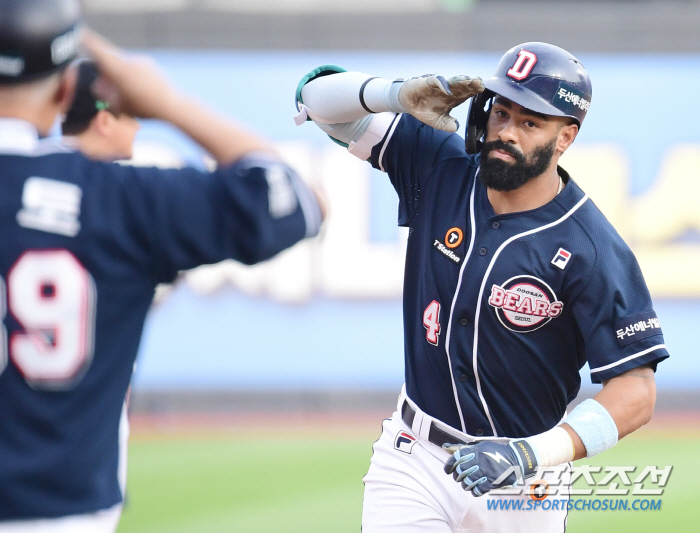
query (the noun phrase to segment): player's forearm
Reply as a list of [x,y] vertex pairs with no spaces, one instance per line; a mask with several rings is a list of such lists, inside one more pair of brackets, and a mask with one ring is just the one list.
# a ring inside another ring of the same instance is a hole
[[619,439],[635,431],[650,421],[654,410],[656,395],[656,388],[653,370],[647,366],[633,369],[606,382],[603,389],[593,398],[607,409],[618,428]]
[[231,121],[222,119],[207,108],[192,99],[181,94],[164,76],[153,61],[146,57],[129,55],[93,32],[86,31],[83,38],[83,43],[96,62],[101,73],[113,82],[118,90],[122,109],[132,116],[163,120],[171,123],[188,135],[205,149],[221,164],[231,163],[252,152],[259,151],[274,152],[270,143]]
[[577,433],[568,425],[568,424],[564,423],[560,425],[567,433],[571,440],[573,445],[574,453],[572,460],[576,460],[581,459],[587,456],[587,452],[585,446],[583,442]]
[[[656,396],[656,389],[653,369],[647,366],[630,370],[606,382],[603,389],[594,398],[609,414],[613,421],[617,431],[618,439],[625,437],[650,421],[653,414]],[[580,459],[588,456],[588,452],[581,437],[569,424],[565,423],[561,425],[567,432],[571,438],[575,449],[575,459]]]
[[[457,120],[449,114],[453,108],[485,89],[481,79],[464,76],[453,76],[449,80],[437,75],[427,75],[404,80],[398,79],[392,81],[357,72],[347,72],[336,66],[326,65],[313,70],[302,78],[296,93],[298,114],[294,118],[298,125],[310,118],[330,136],[351,150],[351,143],[357,143],[368,126],[370,115],[389,113],[408,113],[429,126],[449,132],[456,132],[459,126]],[[359,150],[363,155],[366,150]]]
[[370,114],[390,111],[398,113],[406,112],[398,99],[398,93],[404,80],[392,81],[375,77],[359,72],[341,72],[320,77],[307,83],[303,88],[301,93],[303,104],[313,112],[313,116],[332,124],[348,123],[361,119]]
[[169,110],[163,118],[177,127],[210,153],[219,164],[229,164],[252,152],[275,152],[271,143],[247,129],[229,120],[220,118],[205,106],[187,97],[181,97],[180,101]]

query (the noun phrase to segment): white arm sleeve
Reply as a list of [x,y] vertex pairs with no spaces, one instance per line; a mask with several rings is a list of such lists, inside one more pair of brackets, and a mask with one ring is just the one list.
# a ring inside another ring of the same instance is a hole
[[346,123],[361,119],[372,113],[378,113],[390,111],[402,114],[405,110],[398,100],[398,92],[404,80],[398,80],[392,81],[374,77],[360,72],[343,72],[317,78],[305,85],[301,92],[303,103],[310,118],[317,122],[329,124]]

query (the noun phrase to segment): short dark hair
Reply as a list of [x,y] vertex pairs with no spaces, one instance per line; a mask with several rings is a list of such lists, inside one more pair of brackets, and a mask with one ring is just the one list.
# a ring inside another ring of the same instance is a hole
[[67,113],[62,123],[62,131],[63,135],[78,135],[84,132],[89,126],[91,121],[100,110],[110,110],[110,106],[108,102],[99,99],[95,94],[93,86],[100,75],[95,63],[88,60],[84,60],[79,63],[77,67],[78,70],[74,98],[70,108]]

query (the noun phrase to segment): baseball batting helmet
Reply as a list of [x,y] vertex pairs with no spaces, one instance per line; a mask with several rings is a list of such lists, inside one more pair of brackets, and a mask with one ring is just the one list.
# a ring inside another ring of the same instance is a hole
[[86,60],[81,62],[75,67],[77,70],[77,79],[75,88],[73,101],[70,107],[66,113],[62,123],[62,133],[65,135],[77,135],[86,130],[89,126],[91,121],[100,110],[110,110],[110,103],[100,99],[95,91],[94,86],[100,75],[96,65],[93,61]]
[[573,55],[562,49],[550,44],[538,42],[520,44],[506,52],[499,62],[494,77],[483,81],[486,90],[472,99],[468,117],[466,139],[466,149],[468,153],[478,153],[481,149],[490,110],[490,102],[494,96],[500,95],[526,108],[546,115],[568,117],[575,121],[580,128],[589,107],[592,95],[592,87],[590,79],[584,67]]
[[70,63],[77,55],[79,42],[78,28],[81,21],[81,12],[79,0],[0,0],[0,83],[24,82],[43,77],[55,72]]

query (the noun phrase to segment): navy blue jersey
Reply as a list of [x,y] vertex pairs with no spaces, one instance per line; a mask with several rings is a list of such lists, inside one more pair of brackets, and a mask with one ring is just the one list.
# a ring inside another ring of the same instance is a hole
[[399,225],[409,227],[404,292],[406,390],[409,397],[428,414],[472,435],[526,437],[546,431],[558,424],[580,387],[580,370],[588,361],[593,383],[599,383],[643,364],[655,365],[668,356],[654,307],[635,257],[605,217],[563,169],[559,170],[567,185],[552,201],[532,211],[496,215],[478,178],[479,155],[466,155],[463,138],[430,128],[409,115],[398,115],[383,141],[373,148],[371,163],[387,172],[400,198]]
[[208,175],[192,169],[164,170],[92,162],[80,155],[36,139],[36,133],[25,123],[0,119],[0,296],[4,315],[0,367],[0,520],[61,516],[91,512],[116,505],[123,498],[118,481],[119,424],[145,318],[157,283],[172,281],[178,271],[231,258],[249,265],[268,258],[319,230],[320,212],[312,193],[286,165],[261,156],[248,157]]

